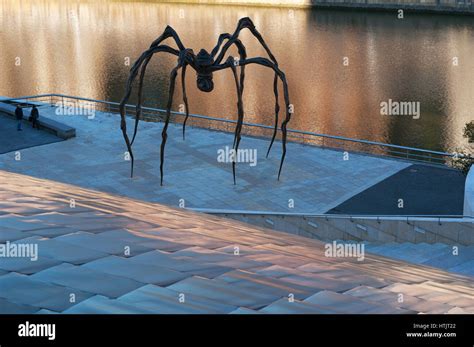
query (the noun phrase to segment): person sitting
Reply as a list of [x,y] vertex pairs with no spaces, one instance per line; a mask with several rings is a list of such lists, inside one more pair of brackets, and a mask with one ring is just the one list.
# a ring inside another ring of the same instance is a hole
[[15,114],[17,122],[17,131],[21,131],[22,129],[23,111],[21,107],[17,104],[15,111]]
[[37,105],[33,105],[30,115],[30,117],[29,119],[32,123],[33,130],[35,127],[38,131],[39,129],[39,121],[38,123],[39,116],[39,112],[36,106]]

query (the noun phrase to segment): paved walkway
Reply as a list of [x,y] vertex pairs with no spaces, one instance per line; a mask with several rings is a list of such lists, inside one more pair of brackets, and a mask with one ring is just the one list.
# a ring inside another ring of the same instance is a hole
[[[268,141],[262,139],[243,137],[240,149],[257,150],[257,165],[251,166],[247,163],[237,164],[237,185],[233,186],[231,164],[218,162],[218,150],[232,145],[233,135],[203,129],[188,127],[186,141],[182,141],[181,126],[171,124],[166,151],[164,187],[159,186],[159,152],[162,124],[141,122],[134,149],[136,158],[135,177],[130,179],[130,163],[124,160],[125,147],[120,128],[119,116],[98,112],[93,120],[83,116],[57,116],[52,107],[40,107],[41,114],[76,128],[78,137],[62,142],[22,150],[22,161],[16,161],[12,152],[0,156],[0,169],[63,182],[143,200],[164,203],[176,207],[183,201],[186,207],[239,210],[259,210],[283,212],[325,213],[350,198],[410,165],[405,162],[361,155],[350,154],[349,160],[344,160],[342,152],[290,143],[281,179],[276,181],[282,144],[276,142],[269,158],[265,158]],[[294,209],[289,206],[290,198],[294,203]],[[132,128],[131,120],[128,128]]]
[[58,142],[63,140],[52,134],[42,130],[33,129],[30,123],[23,121],[23,131],[17,131],[17,121],[0,113],[0,154],[6,153],[31,147]]
[[[10,245],[36,247],[38,258],[35,262],[26,257],[7,257],[0,260],[0,313],[178,313],[271,313],[318,314],[351,313],[355,314],[474,313],[474,288],[472,277],[457,275],[440,270],[368,254],[361,260],[350,257],[327,257],[324,242],[267,230],[233,221],[130,199],[21,175],[0,171],[0,226],[0,243],[11,241]],[[69,207],[69,198],[77,200],[76,208]],[[447,254],[445,259],[456,261],[457,257]],[[76,301],[70,301],[72,293]],[[400,293],[405,299],[400,302]]]

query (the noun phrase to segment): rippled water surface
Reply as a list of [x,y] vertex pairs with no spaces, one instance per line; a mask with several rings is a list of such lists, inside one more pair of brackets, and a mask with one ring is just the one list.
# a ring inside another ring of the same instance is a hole
[[[238,19],[245,16],[251,17],[273,51],[289,80],[291,101],[295,106],[295,114],[290,124],[290,128],[439,150],[452,150],[464,142],[461,135],[464,124],[474,118],[474,17],[406,14],[405,20],[398,20],[395,14],[320,10],[295,10],[271,8],[193,5],[108,1],[93,2],[55,1],[0,1],[0,95],[18,96],[53,92],[114,101],[120,101],[128,74],[127,57],[133,62],[169,24],[177,30],[186,46],[197,52],[201,48],[212,49],[220,32],[233,32]],[[236,97],[232,76],[229,70],[214,76],[215,88],[209,95],[196,90],[195,74],[188,72],[187,81],[191,112],[226,118],[236,118]],[[268,69],[251,66],[247,71],[244,100],[247,121],[272,125],[274,104],[272,87],[273,75]],[[169,73],[175,62],[175,58],[159,55],[149,66],[145,92],[147,105],[164,107],[166,103]],[[381,116],[379,103],[390,100],[420,102],[421,112],[419,120],[408,116]],[[263,51],[249,33],[242,33],[250,56],[264,55]],[[179,86],[173,107],[177,109],[182,100]],[[348,57],[349,65],[344,67],[344,57]],[[17,57],[21,59],[20,66],[14,65]],[[459,61],[457,66],[453,64],[454,56]]]

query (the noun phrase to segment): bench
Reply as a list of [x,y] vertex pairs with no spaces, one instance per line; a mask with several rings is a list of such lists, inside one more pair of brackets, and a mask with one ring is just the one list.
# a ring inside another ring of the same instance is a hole
[[[40,115],[38,122],[40,129],[43,129],[54,134],[60,138],[64,139],[68,139],[76,136],[75,128],[69,126],[51,119],[44,117]],[[0,102],[0,112],[8,116],[15,118],[15,112],[16,106],[9,104]],[[24,115],[24,120],[28,120],[29,115]],[[24,107],[24,112],[26,114],[25,109],[28,109]]]

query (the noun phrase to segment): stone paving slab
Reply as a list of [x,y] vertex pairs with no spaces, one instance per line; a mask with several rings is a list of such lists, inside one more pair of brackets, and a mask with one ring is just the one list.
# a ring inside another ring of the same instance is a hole
[[16,241],[16,243],[28,243],[37,245],[41,257],[51,258],[60,262],[66,262],[78,265],[106,256],[106,253],[66,243],[56,239],[41,238],[37,236]]
[[183,313],[190,314],[229,313],[237,308],[236,307],[225,303],[203,297],[193,294],[188,294],[181,296],[182,300],[178,300],[183,293],[175,291],[169,288],[165,288],[153,285],[148,285],[124,295],[117,300],[140,307],[152,309],[155,313],[172,314],[179,314]]
[[236,257],[234,253],[230,254],[223,253],[218,251],[206,249],[201,247],[194,247],[181,250],[173,253],[173,256],[183,257],[179,259],[187,259],[203,263],[204,264],[215,264],[217,263],[221,266],[232,268],[237,268],[242,269],[262,267],[271,265],[269,263],[261,262],[246,258],[245,255]]
[[342,278],[338,280],[319,274],[318,276],[302,276],[294,275],[282,277],[281,279],[291,283],[294,283],[299,285],[317,288],[320,290],[329,290],[337,292],[342,292],[355,287],[358,283],[358,281],[356,282]]
[[0,226],[16,230],[26,231],[31,230],[38,228],[38,224],[36,221],[32,221],[31,219],[18,216],[13,216],[10,215],[6,216],[0,216]]
[[144,246],[139,244],[135,244],[119,239],[111,237],[106,237],[105,233],[97,234],[86,232],[79,232],[75,233],[69,233],[55,238],[56,240],[96,251],[113,255],[118,255],[123,256],[127,253],[129,255],[135,255],[151,251],[153,248]]
[[266,291],[257,292],[257,291],[246,290],[244,291],[236,286],[226,283],[225,281],[213,279],[206,279],[194,276],[167,287],[178,292],[193,294],[211,299],[221,303],[227,303],[236,306],[244,306],[254,310],[268,305],[279,298],[279,295]]
[[[162,124],[141,122],[134,146],[136,162],[134,179],[130,178],[130,162],[124,160],[125,145],[120,129],[120,116],[96,111],[94,120],[81,116],[57,116],[54,107],[40,107],[40,114],[76,128],[76,138],[61,142],[22,150],[22,159],[16,162],[12,153],[0,155],[0,167],[9,171],[31,175],[148,201],[163,203],[172,206],[177,206],[182,202],[189,208],[229,209],[234,210],[259,210],[285,212],[323,213],[390,176],[409,166],[406,162],[367,156],[351,153],[350,160],[344,160],[343,152],[294,143],[288,144],[288,152],[280,182],[276,179],[281,153],[281,143],[276,141],[269,158],[265,158],[268,140],[244,136],[241,143],[241,149],[257,150],[257,165],[251,166],[247,163],[237,163],[237,185],[233,185],[231,164],[218,162],[218,151],[232,145],[234,135],[188,126],[186,141],[182,140],[180,125],[170,125],[165,160],[165,185],[161,187],[159,183],[159,142]],[[289,208],[289,199],[294,200],[294,208]],[[132,128],[133,120],[129,119],[129,127]]]
[[61,262],[57,260],[42,255],[35,261],[31,261],[30,258],[22,257],[15,257],[5,258],[0,261],[0,269],[11,272],[15,272],[28,275],[35,273],[42,270],[47,269],[53,266],[61,264]]
[[138,282],[154,284],[164,286],[170,285],[187,277],[185,274],[158,265],[153,265],[139,264],[128,259],[114,256],[111,256],[93,261],[86,264],[83,266],[86,268],[116,276],[129,278]]
[[387,306],[382,305],[368,302],[365,300],[357,299],[357,298],[325,290],[317,293],[303,301],[330,309],[333,307],[339,307],[344,308],[344,313],[349,314],[364,314],[379,313],[386,311],[386,313],[392,313],[393,309],[387,310]]
[[283,298],[276,301],[260,310],[260,312],[268,314],[334,314],[341,313],[336,310],[332,310],[309,303],[296,300],[292,302],[289,301],[288,298]]
[[40,236],[48,238],[53,238],[59,236],[65,235],[76,232],[76,229],[68,227],[47,227],[45,228],[37,229],[29,231],[29,234]]
[[301,285],[285,281],[277,278],[267,277],[262,277],[252,272],[238,269],[224,274],[216,278],[232,284],[232,285],[246,290],[260,292],[268,292],[281,297],[288,296],[290,292],[296,299],[303,299],[307,297],[317,289],[315,288]]
[[[106,231],[100,234],[101,238],[97,240],[102,240],[111,244],[115,244],[115,249],[119,249],[120,246],[129,245],[131,249],[131,254],[140,254],[157,248],[168,251],[176,251],[188,247],[188,245],[164,240],[158,237],[150,237],[150,234],[144,234],[141,232],[122,229],[116,230]],[[123,246],[121,250],[123,253]]]
[[21,305],[12,303],[4,299],[0,298],[0,312],[3,314],[32,314],[38,312],[38,308],[32,307],[34,306]]
[[100,295],[96,295],[83,301],[76,305],[64,311],[63,313],[70,314],[136,314],[150,314],[154,312],[132,305],[127,304],[114,299],[110,299],[106,297]]
[[95,270],[64,263],[41,271],[31,276],[31,278],[39,281],[56,284],[62,286],[67,286],[84,292],[91,293],[100,294],[111,298],[115,298],[123,294],[139,287],[143,284],[133,280],[108,274]]
[[250,309],[241,307],[239,307],[239,308],[229,313],[232,314],[260,314],[260,312],[255,310]]
[[0,242],[5,243],[3,242],[9,241],[13,241],[22,239],[33,236],[32,235],[31,233],[30,233],[17,230],[6,227],[2,227],[0,230]]
[[[40,308],[46,308],[55,311],[62,311],[74,305],[91,295],[79,290],[37,280],[31,276],[21,275],[13,272],[0,277],[0,297],[17,304],[24,305],[28,305]],[[70,302],[71,294],[75,294],[75,302]]]
[[349,295],[357,297],[365,300],[371,302],[382,304],[386,306],[398,307],[403,308],[412,307],[412,305],[417,305],[422,299],[412,296],[408,295],[404,292],[403,302],[399,302],[399,293],[395,292],[392,292],[388,290],[373,288],[369,286],[362,285],[354,288],[344,293],[344,295]]
[[192,260],[179,258],[175,258],[168,254],[155,250],[130,258],[134,262],[141,264],[157,265],[169,267],[171,269],[193,275],[211,278],[216,277],[231,270],[231,268],[218,265],[206,264],[198,263]]

